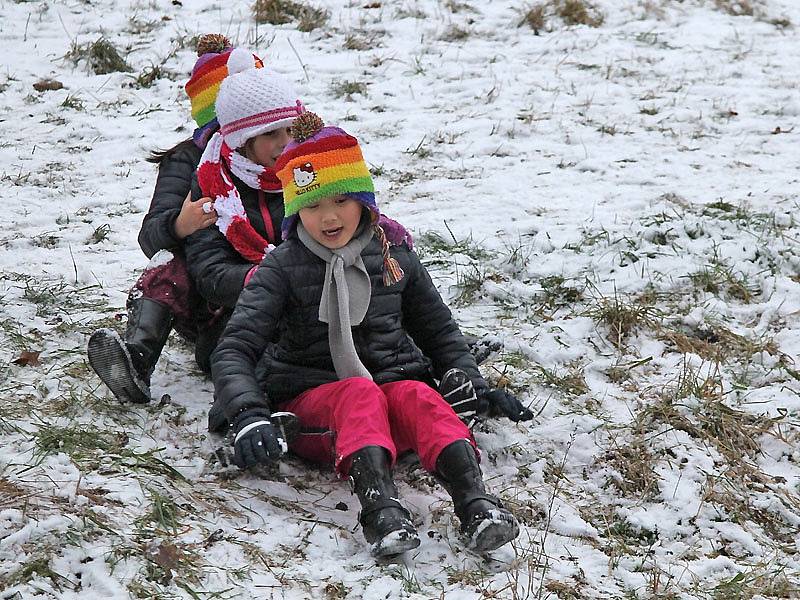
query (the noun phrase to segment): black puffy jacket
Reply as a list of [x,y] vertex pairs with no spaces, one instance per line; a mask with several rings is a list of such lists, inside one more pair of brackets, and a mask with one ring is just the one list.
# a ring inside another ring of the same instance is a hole
[[139,244],[146,256],[150,258],[160,250],[175,250],[183,247],[183,240],[177,238],[174,229],[174,223],[191,188],[192,179],[203,152],[189,139],[177,145],[173,151],[168,151],[159,165],[157,180],[149,209],[144,218],[138,237]]
[[[249,408],[276,408],[308,389],[337,380],[329,350],[328,326],[317,319],[326,264],[306,248],[294,234],[278,248],[268,254],[242,294],[220,342],[212,356],[212,374],[215,386],[215,403],[209,415],[209,429],[219,430],[242,410]],[[467,372],[479,394],[488,388],[455,321],[416,254],[403,246],[392,246],[391,253],[405,272],[404,279],[388,288],[382,282],[383,263],[380,243],[374,238],[361,253],[372,283],[371,301],[364,320],[352,330],[357,354],[378,384],[407,379],[430,381],[430,374],[439,379],[448,368],[457,367]]]
[[[185,251],[189,271],[199,292],[210,304],[224,307],[233,308],[243,288],[246,275],[254,265],[241,256],[215,225],[198,231],[186,238]],[[284,213],[282,193],[259,193],[234,177],[234,183],[239,191],[249,222],[262,237],[277,246],[281,242],[280,229]],[[273,233],[270,237],[262,215],[262,201],[269,212]],[[198,199],[202,196],[195,176],[192,182],[193,199]]]

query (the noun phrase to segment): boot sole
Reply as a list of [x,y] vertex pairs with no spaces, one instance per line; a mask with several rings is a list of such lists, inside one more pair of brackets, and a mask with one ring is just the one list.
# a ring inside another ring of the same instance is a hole
[[404,529],[400,529],[389,533],[371,547],[371,552],[372,556],[378,558],[382,558],[394,556],[416,548],[420,545],[420,540],[417,534]]
[[90,365],[103,382],[111,391],[114,396],[120,401],[144,404],[150,401],[149,389],[134,371],[130,355],[124,343],[118,334],[110,329],[100,329],[92,334],[88,343],[87,353]]
[[479,523],[476,530],[470,537],[471,541],[470,548],[478,552],[490,552],[515,539],[519,534],[519,527],[516,521],[505,518],[501,515],[492,515]]

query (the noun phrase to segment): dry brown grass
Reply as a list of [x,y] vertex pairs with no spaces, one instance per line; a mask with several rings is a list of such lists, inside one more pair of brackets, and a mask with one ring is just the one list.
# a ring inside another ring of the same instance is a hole
[[117,72],[131,72],[132,69],[112,43],[104,38],[100,38],[94,42],[84,44],[80,44],[73,42],[70,49],[65,56],[66,59],[70,60],[76,65],[82,60],[86,62],[90,70],[96,74],[107,74]]
[[715,0],[715,5],[719,10],[723,11],[732,16],[754,16],[755,12],[754,4],[748,0]]
[[780,356],[784,360],[783,356],[773,338],[769,337],[764,337],[753,339],[739,335],[719,325],[714,325],[706,329],[688,329],[678,330],[665,327],[659,328],[657,332],[657,338],[667,343],[667,347],[683,354],[694,354],[709,362],[724,363],[731,361],[747,364],[755,354],[765,353],[771,356]]
[[761,445],[759,440],[763,435],[774,434],[775,426],[782,418],[772,418],[753,414],[731,408],[718,399],[700,405],[695,412],[695,416],[698,422],[698,429],[701,435],[714,443],[720,453],[733,463],[738,463],[744,457],[754,458],[761,453]]
[[538,35],[541,30],[545,28],[546,22],[546,8],[544,4],[537,4],[524,11],[518,26],[527,25]]
[[470,34],[470,30],[454,24],[447,28],[441,35],[439,39],[446,42],[458,42],[463,41],[469,38]]
[[584,377],[583,369],[578,365],[574,364],[568,366],[565,372],[558,372],[554,370],[550,370],[540,366],[533,366],[536,373],[535,377],[541,384],[558,389],[570,395],[578,396],[589,392],[589,387]]
[[255,0],[252,10],[256,22],[261,24],[266,23],[277,25],[296,22],[299,31],[308,32],[321,27],[328,21],[329,14],[326,10],[314,7],[301,2],[290,0]]
[[738,462],[720,475],[709,474],[702,493],[702,502],[708,502],[723,510],[728,520],[746,527],[747,523],[756,524],[773,541],[787,548],[793,548],[797,534],[796,527],[781,514],[780,508],[772,504],[767,506],[754,501],[767,493],[781,504],[786,513],[797,514],[800,509],[800,501],[796,496],[778,487],[774,478],[765,474],[753,466]]
[[625,445],[617,445],[606,452],[601,461],[609,466],[620,474],[619,478],[615,477],[611,479],[614,486],[626,497],[635,497],[641,500],[651,500],[658,494],[659,489],[658,484],[659,478],[655,471],[656,460],[653,451],[641,434]]
[[[784,416],[774,417],[754,414],[728,406],[725,402],[719,373],[713,366],[706,375],[700,375],[700,370],[685,366],[674,384],[661,391],[656,400],[645,407],[636,416],[635,431],[652,432],[662,430],[666,426],[686,433],[692,437],[712,446],[731,464],[740,464],[745,459],[753,459],[762,452],[760,438],[766,434],[781,438],[781,433],[778,426],[784,420]],[[683,398],[694,398],[696,403],[682,404]]]
[[27,502],[27,498],[31,493],[17,484],[4,478],[0,478],[0,509],[14,508],[21,509]]
[[661,321],[661,312],[651,304],[648,298],[626,298],[615,294],[612,298],[601,297],[598,301],[596,306],[587,310],[585,314],[608,329],[608,339],[617,349],[624,349],[628,337],[643,328],[655,328]]
[[562,0],[556,4],[556,14],[568,25],[586,25],[592,27],[598,27],[602,25],[605,18],[603,13],[593,5],[583,0]]
[[528,25],[537,35],[542,30],[546,28],[550,19],[558,19],[568,26],[583,25],[591,27],[600,27],[605,19],[604,13],[598,8],[585,0],[550,0],[535,4],[523,10],[518,26]]

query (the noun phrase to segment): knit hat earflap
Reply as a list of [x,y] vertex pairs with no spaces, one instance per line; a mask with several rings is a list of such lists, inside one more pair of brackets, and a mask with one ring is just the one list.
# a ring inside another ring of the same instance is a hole
[[[215,109],[215,105],[221,82],[229,75],[228,62],[233,50],[231,42],[223,34],[205,34],[198,39],[197,50],[198,59],[193,67],[191,77],[185,86],[186,92],[190,99],[192,109],[191,114],[197,125],[192,137],[196,145],[202,149],[219,126]],[[257,55],[252,55],[253,61],[257,69],[263,67],[263,62]]]
[[402,279],[403,272],[396,260],[390,256],[389,243],[383,230],[377,222],[380,214],[375,198],[373,181],[360,149],[357,139],[338,127],[328,126],[314,113],[307,112],[294,119],[290,132],[292,138],[275,164],[275,169],[282,186],[285,210],[282,226],[282,235],[284,240],[296,224],[299,211],[323,198],[340,195],[348,196],[358,201],[371,212],[373,226],[382,246],[384,262],[384,284],[388,286]]

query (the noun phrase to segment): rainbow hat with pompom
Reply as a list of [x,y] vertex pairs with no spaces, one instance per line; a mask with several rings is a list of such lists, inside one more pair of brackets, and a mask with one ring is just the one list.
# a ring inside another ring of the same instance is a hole
[[[186,92],[190,99],[192,117],[198,125],[192,137],[199,146],[204,147],[210,137],[218,128],[218,123],[215,105],[221,83],[228,75],[228,61],[233,50],[231,43],[223,34],[205,34],[199,38],[197,46],[198,59],[193,68],[191,77],[185,86]],[[256,68],[263,68],[263,61],[253,54]]]
[[372,178],[362,154],[357,139],[338,127],[326,126],[315,113],[307,112],[294,119],[290,133],[293,140],[288,143],[275,165],[276,174],[282,183],[285,213],[282,229],[285,237],[296,221],[298,211],[326,197],[344,195],[354,198],[370,209],[376,220],[380,213],[376,203]]

